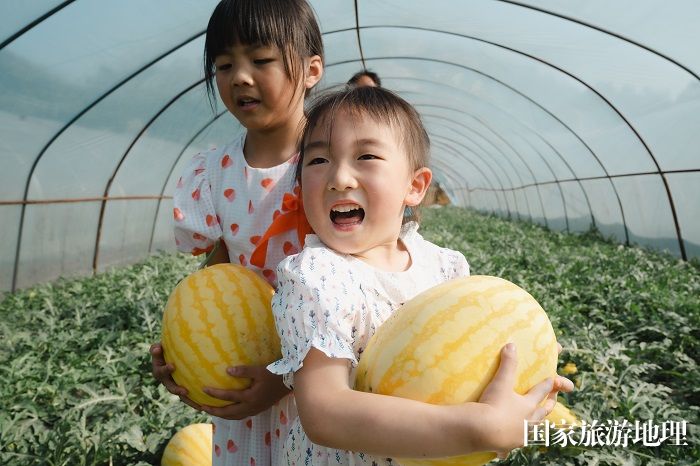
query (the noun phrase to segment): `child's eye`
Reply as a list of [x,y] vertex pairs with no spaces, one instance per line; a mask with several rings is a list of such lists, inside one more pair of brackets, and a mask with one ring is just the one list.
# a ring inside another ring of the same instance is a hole
[[254,59],[253,62],[256,65],[264,65],[273,61],[275,60],[271,58],[261,58],[259,59]]
[[372,154],[364,154],[359,157],[358,156],[358,160],[368,160],[379,159],[379,157]]
[[306,164],[307,166],[321,164],[328,162],[327,161],[325,158],[320,157],[314,157]]
[[219,64],[215,65],[216,69],[216,71],[225,71],[231,69],[232,65],[229,63],[221,63],[223,64]]

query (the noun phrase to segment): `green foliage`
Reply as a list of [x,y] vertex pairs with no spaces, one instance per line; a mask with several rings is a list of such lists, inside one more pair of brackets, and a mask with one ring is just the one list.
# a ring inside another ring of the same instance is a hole
[[178,281],[197,267],[191,260],[173,256],[158,256],[136,266],[103,274],[94,278],[57,282],[6,296],[0,305],[0,397],[4,402],[0,414],[0,464],[35,465],[157,464],[165,444],[178,427],[203,419],[156,383],[150,374],[149,344],[159,340],[162,309],[169,293]]
[[[538,226],[475,214],[460,208],[424,209],[423,234],[436,243],[463,251],[475,274],[498,275],[520,285],[531,293],[547,311],[564,348],[559,364],[575,363],[579,372],[570,376],[579,388],[562,399],[583,419],[686,420],[692,424],[687,447],[568,448],[523,448],[513,453],[503,464],[517,465],[660,464],[696,464],[700,454],[697,435],[700,376],[696,367],[700,350],[700,269],[696,263],[687,263],[660,254],[607,242],[594,233],[575,235],[555,233]],[[181,426],[206,420],[155,383],[150,373],[149,345],[159,340],[161,311],[173,286],[198,265],[186,257],[161,255],[134,266],[86,279],[61,281],[5,296],[0,305],[0,392],[0,464],[25,465],[95,465],[158,464],[166,442]]]

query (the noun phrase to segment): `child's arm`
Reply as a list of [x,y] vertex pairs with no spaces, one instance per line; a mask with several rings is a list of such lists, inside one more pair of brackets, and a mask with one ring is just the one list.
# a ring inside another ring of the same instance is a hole
[[225,243],[223,239],[219,239],[216,243],[212,252],[208,254],[204,262],[202,263],[202,267],[206,267],[211,266],[217,264],[225,263],[229,263],[230,261],[228,250]]
[[[513,391],[516,364],[515,351],[502,350],[500,367],[478,403],[467,403],[460,405],[435,405],[394,397],[360,392],[351,389],[348,382],[349,364],[347,359],[330,358],[313,347],[305,357],[303,367],[294,373],[295,397],[302,424],[309,438],[315,443],[337,449],[364,452],[378,456],[417,458],[461,455],[479,451],[508,451],[523,444],[523,420],[541,420],[552,409],[554,402],[548,396],[559,382],[549,379],[540,383],[522,397]],[[546,397],[550,399],[543,406],[539,406]]]

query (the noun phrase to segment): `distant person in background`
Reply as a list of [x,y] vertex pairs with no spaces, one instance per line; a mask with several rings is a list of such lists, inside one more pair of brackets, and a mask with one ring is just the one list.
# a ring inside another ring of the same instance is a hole
[[350,86],[359,87],[363,86],[376,87],[381,87],[381,80],[376,73],[365,69],[355,74],[348,80],[347,84]]

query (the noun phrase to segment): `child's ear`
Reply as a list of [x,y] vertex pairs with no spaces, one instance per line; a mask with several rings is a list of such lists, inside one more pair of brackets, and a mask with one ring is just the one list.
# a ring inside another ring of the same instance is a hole
[[409,191],[406,196],[405,201],[405,205],[411,207],[419,205],[422,201],[432,180],[432,173],[430,169],[426,167],[423,167],[418,169],[414,172]]
[[304,84],[306,89],[310,89],[314,87],[321,79],[323,75],[324,69],[323,62],[319,55],[315,55],[310,57],[306,61],[306,76],[304,80]]

